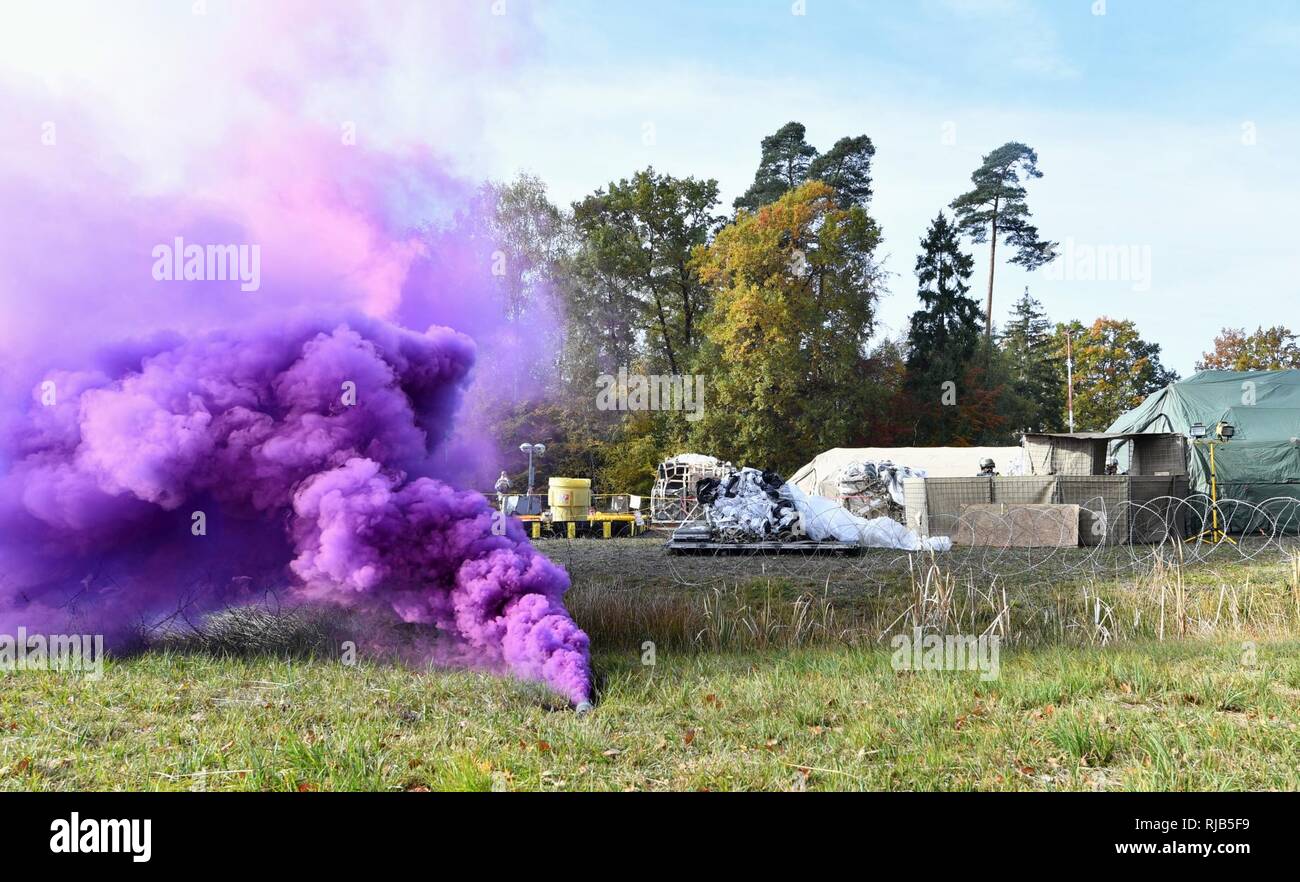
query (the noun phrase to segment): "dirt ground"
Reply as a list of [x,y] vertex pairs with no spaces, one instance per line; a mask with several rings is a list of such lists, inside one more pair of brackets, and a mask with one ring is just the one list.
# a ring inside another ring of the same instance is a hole
[[641,537],[614,539],[544,539],[533,542],[539,550],[568,570],[575,584],[593,583],[629,587],[696,588],[752,580],[778,580],[811,589],[860,587],[909,583],[908,570],[934,560],[953,573],[1006,580],[1016,583],[1123,576],[1146,569],[1158,560],[1182,559],[1188,566],[1212,566],[1281,559],[1289,549],[1274,541],[1244,539],[1236,546],[1207,547],[1158,545],[1032,549],[954,548],[951,552],[932,555],[887,549],[867,549],[850,555],[729,553],[676,555],[666,549],[669,532],[657,530]]

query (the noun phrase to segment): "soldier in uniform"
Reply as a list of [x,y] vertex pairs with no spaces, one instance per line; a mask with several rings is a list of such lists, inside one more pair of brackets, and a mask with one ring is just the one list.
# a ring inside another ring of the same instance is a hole
[[505,494],[510,490],[511,483],[503,469],[500,475],[494,486],[497,493],[499,510],[504,511],[505,499]]

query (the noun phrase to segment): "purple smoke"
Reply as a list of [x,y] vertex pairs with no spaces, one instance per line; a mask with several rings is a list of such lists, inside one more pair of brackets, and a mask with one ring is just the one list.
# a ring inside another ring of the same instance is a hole
[[[494,523],[494,511],[481,494],[459,491],[429,476],[432,448],[446,437],[475,353],[469,338],[438,326],[421,335],[357,315],[344,320],[305,322],[253,332],[207,334],[144,356],[136,367],[113,379],[99,372],[56,376],[54,404],[37,400],[3,440],[10,466],[0,481],[0,559],[10,577],[0,597],[0,629],[43,627],[57,631],[82,622],[122,640],[137,628],[177,614],[190,616],[251,598],[268,576],[293,574],[292,592],[305,600],[390,607],[403,621],[431,625],[448,638],[440,656],[544,681],[575,703],[590,699],[588,642],[561,605],[567,575],[530,546],[516,520]],[[196,511],[207,520],[203,534],[192,530]]]
[[[533,365],[544,323],[505,310],[475,185],[453,170],[481,151],[482,83],[507,75],[516,55],[535,42],[526,9],[500,17],[472,4],[369,4],[326,9],[304,0],[272,4],[214,4],[210,15],[194,16],[162,3],[88,7],[74,16],[37,6],[0,37],[0,203],[11,209],[0,215],[0,631],[97,632],[122,645],[147,628],[287,591],[299,599],[390,611],[439,635],[426,657],[542,679],[577,703],[590,697],[587,640],[562,607],[567,575],[530,547],[517,522],[496,523],[487,500],[444,483],[467,466],[500,468],[486,439],[452,423],[461,398],[493,382],[492,365]],[[189,243],[259,248],[261,287],[251,291],[237,280],[156,280],[152,250],[179,238]],[[410,83],[429,84],[414,101]]]

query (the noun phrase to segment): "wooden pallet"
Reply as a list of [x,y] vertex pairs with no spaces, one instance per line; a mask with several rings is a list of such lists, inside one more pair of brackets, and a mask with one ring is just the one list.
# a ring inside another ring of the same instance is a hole
[[833,541],[818,542],[809,540],[787,541],[727,542],[672,539],[664,545],[670,554],[806,554],[841,555],[861,553],[863,547],[856,543]]

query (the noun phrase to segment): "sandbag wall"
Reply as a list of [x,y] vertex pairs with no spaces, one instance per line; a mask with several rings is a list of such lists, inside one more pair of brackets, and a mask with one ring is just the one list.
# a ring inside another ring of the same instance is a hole
[[955,536],[964,506],[972,504],[1004,503],[1011,504],[1075,504],[1080,506],[1079,542],[1086,545],[1157,542],[1169,535],[1185,536],[1184,507],[1175,503],[1189,494],[1185,476],[1150,476],[1054,475],[945,478],[914,478],[904,481],[906,525],[923,537]]

